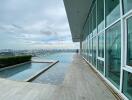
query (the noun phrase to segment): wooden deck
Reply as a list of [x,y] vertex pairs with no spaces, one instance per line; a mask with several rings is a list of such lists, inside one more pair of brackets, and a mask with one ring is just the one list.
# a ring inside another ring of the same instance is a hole
[[67,74],[66,72],[65,78],[62,84],[60,85],[41,84],[35,83],[22,82],[18,82],[2,79],[0,79],[0,100],[116,100],[116,98],[114,96],[104,84],[93,71],[79,55],[75,55],[74,58],[74,59],[69,68]]

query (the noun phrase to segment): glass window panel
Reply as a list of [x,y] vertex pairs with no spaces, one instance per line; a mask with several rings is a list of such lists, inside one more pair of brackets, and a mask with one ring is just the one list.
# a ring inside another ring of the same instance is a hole
[[119,88],[120,80],[120,66],[121,60],[120,62],[121,58],[121,29],[120,22],[117,23],[111,27],[107,30],[106,31],[106,77],[118,88]]
[[85,56],[85,39],[84,41],[84,58]]
[[88,36],[89,32],[88,23],[88,19],[87,21],[84,28],[85,30],[85,32],[86,36],[85,34],[86,40],[86,45],[85,43],[86,47],[86,58],[88,61]]
[[87,38],[87,44],[86,42],[87,50],[86,49],[87,56],[87,61],[88,59],[88,35]]
[[99,32],[104,29],[104,0],[97,0],[97,18],[98,32]]
[[86,57],[86,37],[85,39],[85,59]]
[[86,53],[87,49],[87,44],[86,46],[87,40],[85,38],[85,59],[87,56],[87,51]]
[[90,39],[90,53],[92,56],[92,41]]
[[89,23],[89,17],[87,20],[87,24],[88,32],[88,36],[90,34],[90,30],[89,26],[90,28]]
[[97,64],[97,68],[103,75],[104,73],[104,61],[102,61],[98,59]]
[[130,17],[127,21],[127,65],[132,66],[132,17]]
[[125,71],[124,70],[123,77],[123,93],[131,100],[132,100],[132,73]]
[[89,52],[88,56],[88,60],[90,61],[90,41],[88,43],[89,47],[88,54]]
[[91,28],[90,23],[90,17],[88,17],[87,21],[88,19],[88,34],[90,34],[90,26]]
[[85,40],[84,42],[84,57],[85,55]]
[[89,25],[90,35],[92,32],[92,28],[93,30],[92,25],[92,13],[90,13],[89,18]]
[[84,57],[84,42],[82,42],[82,53]]
[[123,0],[124,8],[124,13],[125,13],[132,9],[132,0]]
[[85,48],[84,41],[83,42],[83,56],[86,56],[84,55],[85,51],[84,53]]
[[91,55],[91,41],[89,39],[89,55]]
[[91,40],[93,40],[93,44],[92,55],[93,61],[93,65],[96,66],[96,51],[97,43],[96,45],[97,41],[96,43],[96,37],[95,37]]
[[90,39],[90,61],[92,64],[92,39]]
[[85,25],[85,26],[86,38],[88,36],[89,32],[89,25],[88,18]]
[[105,11],[106,15],[105,13],[106,17],[106,24],[107,26],[116,20],[120,17],[120,9],[119,0],[106,0],[106,6]]
[[[88,51],[90,56],[90,40],[88,40],[89,50]],[[89,38],[89,37],[88,36],[88,38]]]
[[88,48],[87,49],[88,57],[89,55],[89,37],[88,35],[87,46]]
[[86,51],[85,53],[86,49],[86,44],[85,46],[86,42],[85,44],[86,41],[85,36],[86,36],[85,29],[84,27],[84,56],[86,59]]
[[89,41],[87,37],[87,61],[89,58]]
[[101,33],[98,37],[98,56],[104,58],[104,33]]
[[96,4],[95,2],[93,9],[92,18],[93,16],[93,35],[95,35],[97,31],[96,22]]

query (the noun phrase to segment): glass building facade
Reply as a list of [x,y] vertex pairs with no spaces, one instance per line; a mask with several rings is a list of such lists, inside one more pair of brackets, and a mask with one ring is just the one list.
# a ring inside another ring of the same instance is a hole
[[82,42],[82,55],[98,73],[109,82],[109,84],[125,96],[129,99],[132,100],[132,0],[94,0],[90,10],[85,24],[83,28],[83,34],[81,44]]

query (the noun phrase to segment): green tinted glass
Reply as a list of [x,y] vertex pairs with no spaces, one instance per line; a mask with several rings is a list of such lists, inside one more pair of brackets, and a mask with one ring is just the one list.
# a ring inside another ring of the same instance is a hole
[[104,61],[98,60],[97,63],[97,68],[103,75],[104,71]]
[[124,71],[123,80],[123,93],[131,100],[132,100],[132,73]]
[[94,36],[97,32],[96,21],[96,3],[95,3],[93,9],[92,13],[93,12],[92,14],[93,20],[93,34]]
[[111,27],[106,31],[106,76],[115,86],[119,88],[120,80],[120,71],[121,55],[121,29],[120,22],[117,23]]
[[132,9],[132,0],[123,0],[124,8],[124,13],[125,13]]
[[95,36],[92,40],[93,40],[93,46],[92,55],[93,61],[93,65],[96,66],[96,50],[97,44],[96,40],[97,40]]
[[127,65],[132,66],[132,17],[130,17],[127,21]]
[[101,33],[98,37],[98,56],[104,58],[104,33]]
[[97,0],[97,18],[98,32],[99,32],[104,29],[104,0]]
[[120,17],[120,9],[119,0],[107,0],[105,1],[106,3],[105,10],[106,22],[107,27],[109,25]]

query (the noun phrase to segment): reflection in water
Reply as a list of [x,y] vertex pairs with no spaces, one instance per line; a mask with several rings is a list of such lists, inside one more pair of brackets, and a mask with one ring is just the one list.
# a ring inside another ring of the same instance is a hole
[[13,80],[18,80],[22,81],[27,79],[33,75],[37,73],[35,72],[37,72],[46,67],[49,67],[47,66],[51,63],[29,63],[27,64],[19,65],[19,66],[9,69],[1,71],[0,73],[0,77],[3,78],[7,78]]
[[67,72],[70,65],[69,65],[72,61],[74,53],[57,53],[46,57],[46,59],[60,60],[59,61],[59,63],[58,63],[51,68],[49,70],[42,74],[34,80],[31,82],[37,83],[52,84],[57,85],[62,83],[65,77],[66,72]]
[[0,77],[3,78],[7,78],[19,73],[24,71],[25,70],[30,69],[32,65],[32,63],[26,63],[28,64],[23,64],[19,66],[9,69],[1,71],[0,73]]

